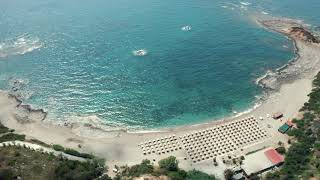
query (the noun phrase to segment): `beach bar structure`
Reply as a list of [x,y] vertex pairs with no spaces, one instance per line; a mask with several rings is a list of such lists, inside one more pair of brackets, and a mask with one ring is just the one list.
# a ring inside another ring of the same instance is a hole
[[274,113],[272,117],[275,119],[278,119],[283,117],[283,113],[281,112],[278,112]]
[[272,148],[268,148],[263,150],[262,150],[246,156],[244,161],[243,162],[242,168],[244,172],[247,177],[250,177],[254,175],[260,174],[264,172],[279,166],[283,164],[285,158],[274,149]]
[[294,124],[290,121],[287,121],[287,122],[283,124],[283,125],[279,127],[278,131],[282,133],[283,134],[287,132],[293,125]]

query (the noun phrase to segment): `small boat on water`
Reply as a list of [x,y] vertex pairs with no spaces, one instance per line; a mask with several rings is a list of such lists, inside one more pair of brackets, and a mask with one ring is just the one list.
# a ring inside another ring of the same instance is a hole
[[188,25],[183,27],[180,29],[183,31],[190,31],[192,29],[191,26]]
[[136,56],[143,56],[147,55],[147,51],[145,49],[142,49],[134,51],[133,50],[133,54]]

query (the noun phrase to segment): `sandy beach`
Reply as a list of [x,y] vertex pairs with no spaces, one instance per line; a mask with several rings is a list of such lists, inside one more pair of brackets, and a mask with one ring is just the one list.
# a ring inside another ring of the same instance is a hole
[[[176,156],[180,163],[181,168],[188,170],[194,168],[211,174],[214,173],[219,177],[223,177],[223,170],[228,166],[222,163],[222,158],[230,154],[239,155],[265,147],[276,146],[279,141],[286,143],[288,137],[278,132],[278,128],[286,121],[299,116],[299,110],[308,99],[307,95],[311,92],[312,86],[312,81],[320,68],[320,47],[318,44],[304,41],[298,37],[291,36],[286,33],[288,28],[300,25],[290,20],[273,20],[260,22],[265,27],[269,30],[284,34],[294,40],[297,50],[298,58],[285,67],[268,74],[262,79],[258,83],[268,89],[264,98],[260,106],[250,112],[241,115],[236,117],[231,117],[220,120],[213,120],[203,124],[163,129],[159,132],[139,133],[141,132],[129,133],[125,131],[106,131],[86,125],[76,126],[58,126],[44,120],[46,116],[45,112],[32,110],[30,107],[24,106],[14,97],[8,95],[5,91],[0,92],[0,121],[8,127],[16,130],[16,132],[25,134],[29,137],[35,138],[48,143],[57,144],[74,148],[80,151],[90,152],[107,159],[107,165],[111,168],[115,165],[131,165],[140,163],[142,159],[149,159],[155,162],[161,159],[172,155]],[[254,143],[243,146],[231,152],[222,154],[216,158],[220,166],[213,166],[212,160],[205,160],[198,163],[193,163],[184,148],[171,152],[159,155],[154,153],[145,155],[138,145],[142,142],[175,135],[177,137],[181,137],[188,134],[221,125],[222,124],[249,117],[254,116],[259,127],[267,133],[267,137]],[[271,116],[276,112],[282,112],[285,116],[280,120],[274,120]],[[81,149],[77,146],[81,143]]]

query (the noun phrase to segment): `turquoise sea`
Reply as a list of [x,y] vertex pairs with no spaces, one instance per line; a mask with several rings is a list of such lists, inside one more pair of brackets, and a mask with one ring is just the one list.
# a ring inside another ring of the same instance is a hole
[[[230,115],[234,111],[242,111],[252,107],[263,90],[255,84],[255,80],[269,70],[283,65],[294,57],[292,43],[281,35],[267,31],[257,26],[252,20],[252,15],[271,15],[302,19],[315,26],[320,25],[320,0],[314,0],[263,0],[257,1],[213,0],[54,0],[0,0],[0,89],[14,91],[13,87],[20,89],[16,92],[26,102],[38,108],[43,108],[49,112],[49,119],[58,121],[73,120],[79,117],[96,117],[108,125],[144,129],[193,124]],[[136,50],[143,50],[144,56],[137,54]]]

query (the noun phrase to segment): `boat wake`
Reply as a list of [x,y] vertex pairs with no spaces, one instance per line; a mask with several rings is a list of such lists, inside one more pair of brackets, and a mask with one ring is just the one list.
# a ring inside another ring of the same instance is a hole
[[0,58],[5,58],[9,56],[16,55],[22,55],[33,51],[42,47],[42,43],[41,43],[39,38],[30,36],[30,35],[25,34],[23,35],[22,35],[12,39],[9,39],[3,42],[0,42]]

